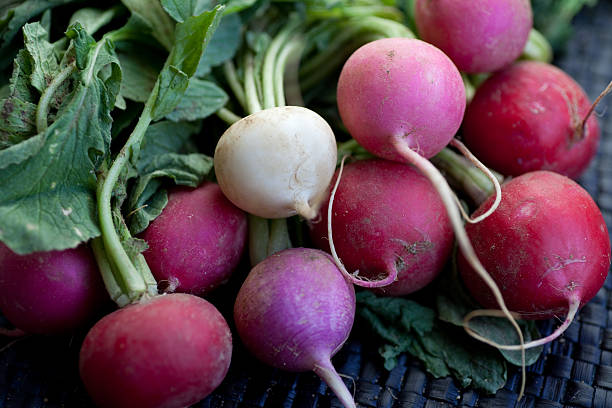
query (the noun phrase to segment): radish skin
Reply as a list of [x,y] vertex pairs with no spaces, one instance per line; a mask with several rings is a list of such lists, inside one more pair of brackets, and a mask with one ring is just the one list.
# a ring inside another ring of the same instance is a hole
[[[525,319],[544,319],[567,314],[564,324],[551,335],[539,341],[525,344],[531,347],[550,341],[559,336],[569,325],[577,310],[592,298],[603,285],[609,271],[611,252],[609,233],[601,212],[589,194],[574,181],[564,176],[549,171],[536,171],[514,178],[502,186],[503,197],[499,209],[482,223],[466,226],[467,231],[482,262],[502,289],[503,296],[509,308]],[[488,308],[496,307],[496,303],[487,290],[485,285],[461,255],[458,259],[458,268],[469,291],[479,303]],[[491,202],[489,198],[474,214],[480,213]],[[480,311],[466,318],[496,313]],[[516,349],[516,346],[503,346],[499,348]]]
[[232,348],[231,333],[225,320],[213,305],[201,298],[186,294],[171,294],[159,296],[124,307],[104,317],[89,331],[81,347],[79,363],[81,377],[89,394],[100,408],[153,408],[189,406],[203,399],[219,385],[225,376],[229,367]]
[[269,365],[288,371],[300,372],[312,370],[324,380],[346,408],[356,407],[351,395],[329,360],[343,345],[351,330],[355,313],[355,294],[353,285],[346,281],[329,255],[320,250],[308,248],[292,248],[273,254],[255,266],[248,275],[239,292],[234,307],[234,318],[239,336],[250,351],[259,359]]
[[245,211],[263,218],[284,218],[298,214],[307,219],[312,219],[316,214],[334,172],[337,156],[335,136],[326,121],[317,114],[306,108],[294,106],[286,106],[265,109],[250,115],[233,124],[224,132],[215,149],[214,160],[215,171],[220,188],[230,201]]
[[493,72],[510,64],[520,56],[526,45],[533,23],[533,15],[529,0],[417,0],[415,4],[415,20],[420,37],[425,41],[436,46],[446,53],[457,66],[459,70],[470,73]]
[[67,332],[85,324],[99,311],[108,297],[91,251],[85,244],[73,249],[57,251],[39,252],[22,255],[17,254],[0,242],[0,309],[6,318],[15,326],[24,332],[36,334],[54,334]]
[[141,236],[148,243],[148,248],[143,254],[153,274],[158,281],[166,281],[169,285],[169,291],[176,291],[202,295],[207,293],[227,281],[238,264],[243,254],[247,238],[247,221],[246,214],[230,202],[223,194],[216,183],[207,182],[196,188],[176,188],[170,191],[167,205],[159,217],[153,221]]
[[[325,201],[320,210],[320,216],[310,223],[310,235],[316,246],[333,254],[332,245],[349,270],[359,271],[359,275],[349,274],[357,285],[371,287],[381,286],[377,290],[386,295],[397,296],[405,295],[421,289],[431,282],[442,269],[450,255],[454,237],[446,211],[438,194],[427,179],[411,166],[382,159],[371,159],[354,162],[337,171],[336,181],[342,176],[336,192]],[[332,225],[335,240],[328,239],[328,229]],[[327,219],[328,209],[330,213],[331,224]],[[329,208],[333,198],[333,211]]]

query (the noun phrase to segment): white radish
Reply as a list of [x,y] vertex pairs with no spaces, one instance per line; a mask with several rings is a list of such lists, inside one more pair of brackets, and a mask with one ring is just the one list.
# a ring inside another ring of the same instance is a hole
[[307,219],[314,218],[324,198],[334,173],[337,159],[337,149],[334,133],[326,121],[316,113],[306,108],[295,106],[286,106],[265,109],[238,120],[225,131],[217,144],[214,156],[214,167],[218,183],[225,196],[238,207],[254,215],[265,218],[284,218],[298,214]]

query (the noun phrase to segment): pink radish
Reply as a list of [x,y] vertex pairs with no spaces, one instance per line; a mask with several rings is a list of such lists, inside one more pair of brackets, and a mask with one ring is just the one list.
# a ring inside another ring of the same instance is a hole
[[22,255],[16,254],[0,242],[0,310],[11,323],[25,332],[39,334],[51,334],[70,331],[88,322],[108,299],[102,280],[91,251],[86,245],[60,251],[39,252]]
[[[438,194],[427,179],[411,166],[386,160],[377,159],[357,161],[345,167],[333,204],[333,215],[332,222],[337,253],[349,270],[359,270],[359,275],[375,281],[389,277],[392,283],[379,289],[383,293],[395,296],[404,295],[423,288],[437,276],[449,257],[453,242],[453,232],[444,207]],[[310,223],[311,237],[318,247],[329,251],[327,214],[329,202],[329,197],[320,209],[320,216]]]
[[341,347],[348,337],[353,323],[355,311],[355,294],[353,286],[345,280],[329,255],[319,250],[307,248],[294,248],[277,252],[255,266],[248,275],[237,296],[234,308],[234,317],[238,334],[249,350],[260,360],[270,365],[284,370],[300,372],[312,370],[326,382],[346,408],[355,407],[353,398],[329,360]]
[[554,171],[575,179],[580,176],[596,153],[600,132],[596,117],[590,114],[591,104],[582,88],[568,75],[555,66],[540,62],[524,61],[498,72],[481,85],[467,109],[462,132],[465,143],[484,163],[504,174],[516,176],[530,171],[541,170]]
[[231,203],[223,194],[216,183],[207,182],[195,189],[177,188],[170,192],[168,204],[160,216],[153,221],[141,236],[150,247],[143,253],[153,274],[158,281],[166,281],[169,285],[169,290],[199,294],[207,293],[228,279],[240,260],[245,247],[247,236],[247,223],[246,214]]
[[88,333],[81,348],[79,365],[81,377],[89,394],[100,408],[142,408],[183,407],[196,403],[208,395],[221,383],[229,367],[232,349],[231,333],[225,319],[212,304],[196,296],[185,294],[163,295],[122,308],[104,317]]
[[446,53],[461,71],[475,73],[496,71],[510,64],[520,56],[527,42],[533,23],[533,15],[529,0],[415,0],[415,20],[420,38],[436,46]]
[[[574,181],[564,176],[549,171],[536,171],[514,178],[502,186],[502,201],[495,213],[483,221],[466,227],[479,258],[498,284],[509,309],[528,319],[543,319],[567,314],[564,324],[548,337],[525,345],[529,348],[550,341],[557,337],[569,326],[578,308],[590,300],[603,285],[610,266],[611,249],[608,231],[601,212],[589,194]],[[474,298],[486,308],[495,308],[497,304],[484,283],[461,255],[458,259],[458,266],[466,286]],[[480,206],[476,213],[482,212],[490,203],[490,198]]]

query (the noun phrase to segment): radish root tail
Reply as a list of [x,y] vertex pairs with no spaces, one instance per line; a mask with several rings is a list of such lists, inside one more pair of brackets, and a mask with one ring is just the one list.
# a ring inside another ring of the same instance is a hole
[[483,164],[462,142],[455,138],[453,138],[450,143],[454,147],[458,149],[462,154],[465,157],[488,177],[493,184],[495,191],[495,200],[489,209],[478,217],[472,218],[467,215],[461,206],[458,206],[466,222],[475,224],[485,219],[493,213],[498,207],[501,201],[502,196],[500,183],[496,176],[490,171],[488,167]]
[[397,278],[397,269],[393,268],[391,272],[385,278],[378,280],[370,280],[358,277],[359,272],[358,270],[352,273],[348,272],[338,256],[334,245],[332,231],[332,224],[333,204],[342,174],[345,160],[348,156],[346,155],[342,158],[338,172],[338,175],[330,196],[327,214],[327,228],[328,238],[331,255],[336,265],[339,269],[351,283],[359,286],[371,288],[386,286],[394,282]]
[[[482,336],[469,327],[469,322],[476,317],[504,317],[505,315],[499,310],[484,309],[472,311],[465,316],[463,322],[466,331],[474,338],[499,349],[505,350],[516,351],[523,349],[527,349],[541,346],[550,342],[561,336],[570,325],[575,317],[580,305],[580,301],[577,297],[569,300],[569,306],[568,313],[563,323],[552,333],[545,337],[525,343],[522,345],[503,345]],[[514,313],[517,319],[521,317],[518,314]]]
[[586,126],[586,123],[589,118],[602,99],[604,97],[611,92],[612,92],[612,80],[607,86],[600,94],[596,99],[591,106],[589,110],[580,124],[580,133],[583,138],[584,136]]
[[[424,175],[428,178],[438,193],[446,209],[455,234],[457,243],[465,258],[472,267],[485,282],[492,292],[505,317],[508,319],[515,329],[519,337],[519,342],[521,346],[524,344],[524,338],[521,330],[516,320],[505,304],[503,297],[499,288],[493,279],[480,262],[475,252],[463,225],[461,216],[453,198],[453,192],[442,175],[431,162],[410,148],[401,136],[394,136],[392,142],[395,148],[409,163],[413,165]],[[523,396],[526,382],[525,357],[525,349],[521,348],[521,360],[523,365],[521,386],[518,398],[520,400]]]

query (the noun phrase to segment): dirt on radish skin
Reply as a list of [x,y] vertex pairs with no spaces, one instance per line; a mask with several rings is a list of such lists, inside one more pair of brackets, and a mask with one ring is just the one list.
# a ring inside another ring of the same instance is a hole
[[[589,194],[573,180],[552,172],[538,171],[525,174],[509,181],[502,186],[502,201],[495,213],[484,221],[465,226],[480,260],[497,282],[510,309],[529,319],[543,319],[567,314],[570,301],[575,298],[582,306],[591,299],[603,285],[609,270],[611,251],[608,231],[601,212]],[[482,281],[460,255],[458,259],[458,266],[466,286],[474,298],[486,308],[496,308],[496,303]],[[491,203],[491,198],[479,207],[475,214],[482,212]]]
[[355,406],[351,395],[331,364],[330,359],[343,345],[351,330],[355,313],[355,294],[353,285],[347,282],[329,255],[320,250],[308,248],[292,248],[273,254],[255,266],[248,275],[237,296],[234,308],[234,318],[239,336],[250,351],[259,359],[267,364],[284,370],[299,372],[313,370],[326,382],[347,408]]
[[216,183],[207,182],[195,189],[176,188],[169,193],[168,204],[159,217],[155,219],[143,233],[142,237],[149,246],[144,255],[151,270],[157,280],[163,282],[170,291],[186,292],[201,295],[208,292],[227,280],[240,261],[246,244],[247,234],[247,221],[246,214],[230,202],[223,194]]
[[[359,270],[359,275],[374,280],[381,279],[390,274],[397,276],[396,281],[377,290],[382,293],[394,296],[406,295],[422,288],[432,281],[442,269],[451,252],[453,240],[453,232],[445,209],[438,194],[427,179],[411,166],[385,160],[378,159],[359,161],[346,165],[333,203],[332,231],[337,254],[349,271]],[[329,251],[327,225],[328,197],[320,211],[320,216],[310,223],[310,235],[317,247]]]
[[96,404],[102,408],[171,408],[188,406],[202,400],[220,384],[228,370],[232,352],[231,332],[224,318],[211,303],[196,296],[185,294],[170,294],[158,296],[152,299],[120,309],[104,317],[87,334],[80,352],[80,374],[87,391]]
[[457,66],[459,70],[471,73],[492,72],[511,64],[523,51],[533,24],[533,15],[529,0],[472,0],[468,1],[446,0],[417,0],[415,4],[415,20],[420,37],[424,40],[436,46],[446,53]]
[[599,126],[594,113],[589,117],[583,130],[581,125],[591,105],[585,92],[571,77],[555,66],[541,62],[525,61],[516,64],[493,75],[480,86],[466,111],[462,132],[463,141],[482,162],[503,174],[516,176],[530,171],[541,170],[554,171],[575,179],[583,173],[596,153],[600,134]]
[[59,251],[39,252],[23,255],[16,254],[0,242],[0,309],[6,318],[16,327],[28,333],[41,334],[55,334],[69,331],[83,325],[96,314],[109,299],[91,251],[85,244],[73,249],[68,249]]

